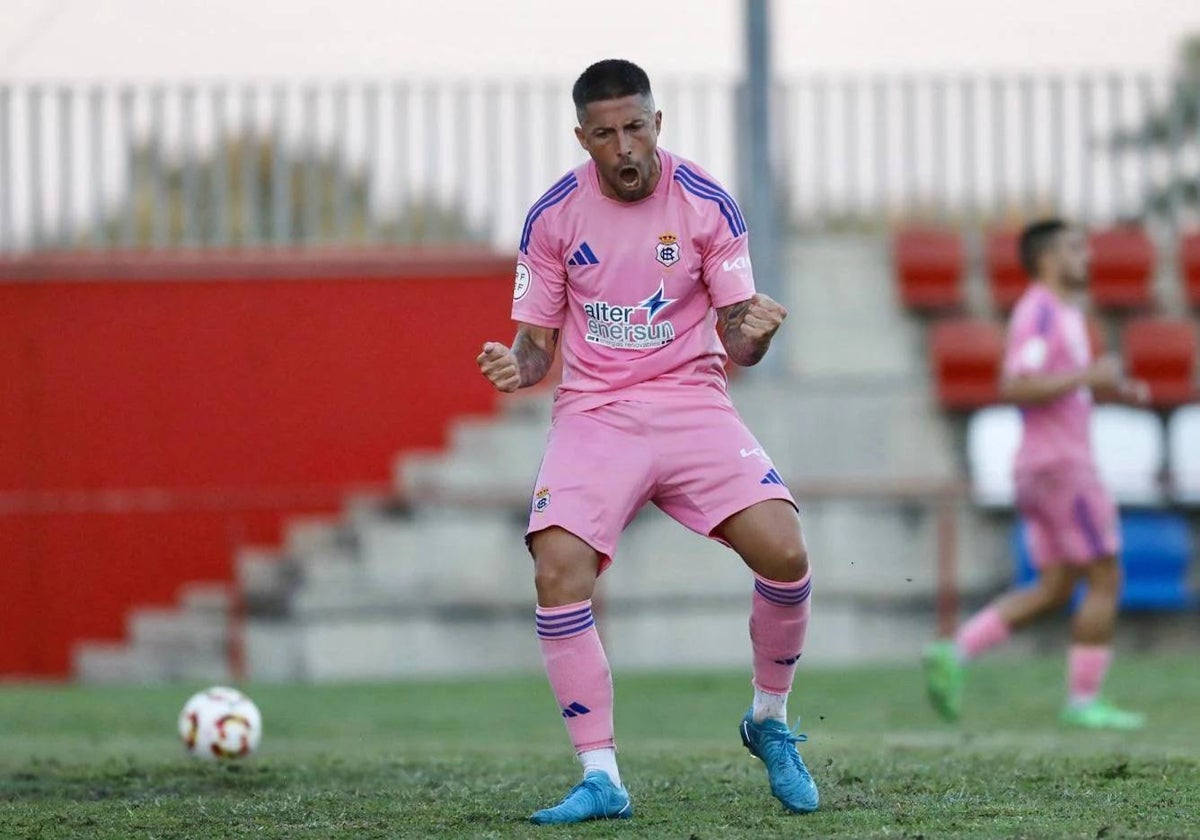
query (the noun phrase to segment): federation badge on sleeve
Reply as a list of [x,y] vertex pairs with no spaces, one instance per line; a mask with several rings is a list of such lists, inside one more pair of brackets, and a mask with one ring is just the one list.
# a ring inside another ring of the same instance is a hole
[[518,262],[516,266],[514,285],[513,300],[518,301],[522,299],[526,294],[531,284],[532,278],[530,270],[524,263]]
[[656,259],[663,265],[669,268],[679,261],[681,257],[677,236],[672,233],[665,233],[660,236],[656,245]]
[[535,492],[533,504],[533,513],[543,513],[549,506],[551,497],[551,490],[547,487],[542,487]]

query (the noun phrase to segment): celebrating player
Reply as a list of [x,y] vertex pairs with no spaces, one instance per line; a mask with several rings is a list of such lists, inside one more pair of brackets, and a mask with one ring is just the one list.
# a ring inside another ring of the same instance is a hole
[[1067,603],[1080,580],[1087,583],[1087,591],[1074,616],[1068,660],[1068,700],[1061,717],[1065,724],[1096,729],[1139,729],[1144,716],[1113,707],[1099,695],[1110,661],[1120,582],[1118,523],[1115,505],[1099,479],[1090,446],[1091,388],[1115,389],[1124,399],[1143,403],[1149,395],[1145,383],[1123,379],[1118,361],[1108,356],[1092,361],[1085,318],[1078,299],[1087,288],[1089,253],[1083,232],[1057,219],[1031,224],[1021,235],[1019,247],[1024,270],[1034,280],[1013,311],[1004,365],[1003,397],[1022,406],[1023,435],[1015,466],[1018,508],[1025,519],[1032,559],[1041,574],[1035,584],[1000,597],[964,624],[953,641],[934,643],[925,654],[927,688],[934,707],[944,717],[953,721],[960,715],[964,663],[1006,640],[1012,631]]
[[783,306],[754,290],[744,217],[730,195],[703,169],[656,146],[661,124],[646,73],[626,60],[605,60],[586,68],[573,87],[577,139],[591,160],[563,176],[531,207],[521,233],[511,316],[520,324],[511,348],[487,341],[477,359],[481,371],[500,392],[531,386],[545,377],[561,339],[564,366],[547,446],[533,493],[527,539],[535,564],[537,635],[550,683],[585,775],[560,803],[530,817],[537,824],[631,817],[633,808],[616,766],[611,670],[594,623],[591,600],[596,579],[613,560],[620,535],[640,508],[651,500],[680,524],[732,547],[756,576],[750,614],[754,695],[739,730],[745,746],[765,763],[772,793],[791,811],[810,812],[818,807],[818,791],[795,746],[805,738],[788,729],[786,704],[809,618],[809,568],[795,502],[773,465],[730,403],[723,365],[727,357],[742,366],[762,359],[787,314]]

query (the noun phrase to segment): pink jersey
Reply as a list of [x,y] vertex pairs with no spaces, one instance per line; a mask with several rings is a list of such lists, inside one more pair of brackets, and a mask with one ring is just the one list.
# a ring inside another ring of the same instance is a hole
[[735,201],[714,179],[696,165],[660,149],[661,177],[653,194],[637,202],[625,203],[601,194],[596,165],[590,160],[555,183],[529,210],[521,236],[511,317],[516,321],[560,330],[564,377],[555,397],[555,414],[582,411],[619,400],[666,401],[710,393],[717,401],[728,402],[724,364],[726,356],[715,330],[715,309],[749,299],[754,293],[745,222]]
[[[1005,376],[1070,373],[1085,370],[1091,363],[1091,352],[1084,314],[1079,308],[1063,302],[1043,284],[1033,284],[1021,297],[1011,317],[1004,366]],[[1091,394],[1089,388],[1082,386],[1046,404],[1022,406],[1023,435],[1016,461],[1017,473],[1030,472],[1050,467],[1093,465],[1090,437]]]

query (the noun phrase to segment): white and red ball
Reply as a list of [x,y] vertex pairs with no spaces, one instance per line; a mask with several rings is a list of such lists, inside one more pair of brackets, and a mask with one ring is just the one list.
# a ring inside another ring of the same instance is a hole
[[256,751],[262,737],[262,719],[260,711],[251,699],[240,691],[229,687],[215,686],[195,694],[185,704],[179,716],[178,724],[180,737],[190,755],[209,760],[230,760],[248,756]]

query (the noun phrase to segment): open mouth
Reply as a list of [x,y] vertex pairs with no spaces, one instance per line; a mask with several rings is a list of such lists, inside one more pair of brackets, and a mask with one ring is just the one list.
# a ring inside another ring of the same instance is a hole
[[617,173],[619,183],[627,190],[633,190],[639,187],[641,183],[641,174],[637,167],[631,165],[627,165],[620,168]]

